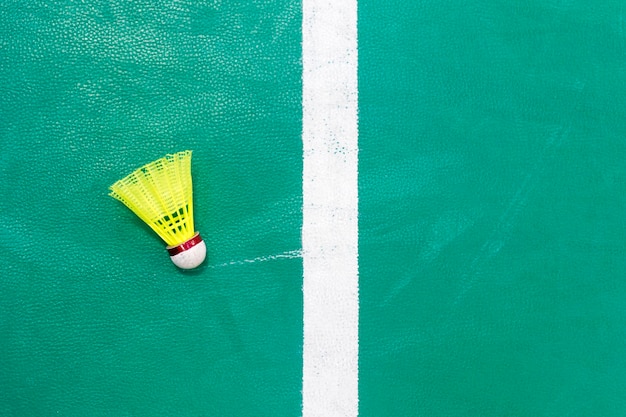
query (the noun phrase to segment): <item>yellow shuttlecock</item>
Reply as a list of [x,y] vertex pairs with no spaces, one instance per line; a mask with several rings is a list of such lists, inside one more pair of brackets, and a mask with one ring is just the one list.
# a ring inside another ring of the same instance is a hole
[[206,245],[199,234],[194,228],[191,167],[191,151],[184,151],[173,154],[169,154],[136,170],[110,187],[110,195],[124,204],[156,232],[167,244],[167,249],[174,264],[183,269],[191,269],[200,265],[206,257]]

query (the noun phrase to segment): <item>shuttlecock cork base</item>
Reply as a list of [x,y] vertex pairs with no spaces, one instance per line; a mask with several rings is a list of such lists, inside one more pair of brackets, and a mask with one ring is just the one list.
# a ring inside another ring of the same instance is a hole
[[203,262],[206,257],[206,245],[199,233],[196,233],[192,238],[181,244],[176,246],[167,246],[167,250],[170,256],[171,261],[178,267],[182,269],[192,269],[197,267]]
[[110,195],[123,203],[157,233],[165,242],[172,262],[181,269],[192,269],[198,267],[204,260],[206,256],[206,244],[194,228],[191,167],[191,151],[184,151],[173,154],[169,154],[136,170],[110,187]]

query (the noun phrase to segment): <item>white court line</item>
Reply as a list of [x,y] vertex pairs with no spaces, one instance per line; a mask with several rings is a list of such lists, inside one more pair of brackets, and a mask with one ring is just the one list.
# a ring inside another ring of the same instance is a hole
[[357,64],[357,0],[303,0],[303,221],[302,234],[304,278],[303,417],[358,416],[358,316],[359,312],[358,289],[358,113]]

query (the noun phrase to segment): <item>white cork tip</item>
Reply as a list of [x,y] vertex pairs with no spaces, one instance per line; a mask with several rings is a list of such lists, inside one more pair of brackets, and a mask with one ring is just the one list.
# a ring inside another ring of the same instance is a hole
[[198,233],[196,233],[193,238],[177,246],[168,246],[167,249],[170,254],[170,258],[176,266],[182,269],[193,269],[202,264],[206,257],[206,245]]

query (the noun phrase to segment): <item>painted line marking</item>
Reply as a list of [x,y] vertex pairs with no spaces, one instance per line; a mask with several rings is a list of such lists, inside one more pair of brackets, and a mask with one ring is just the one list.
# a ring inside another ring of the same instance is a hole
[[303,371],[303,417],[358,416],[358,317],[359,311],[358,288],[358,97],[357,74],[357,0],[331,1],[303,0],[303,220],[302,235],[304,318]]

